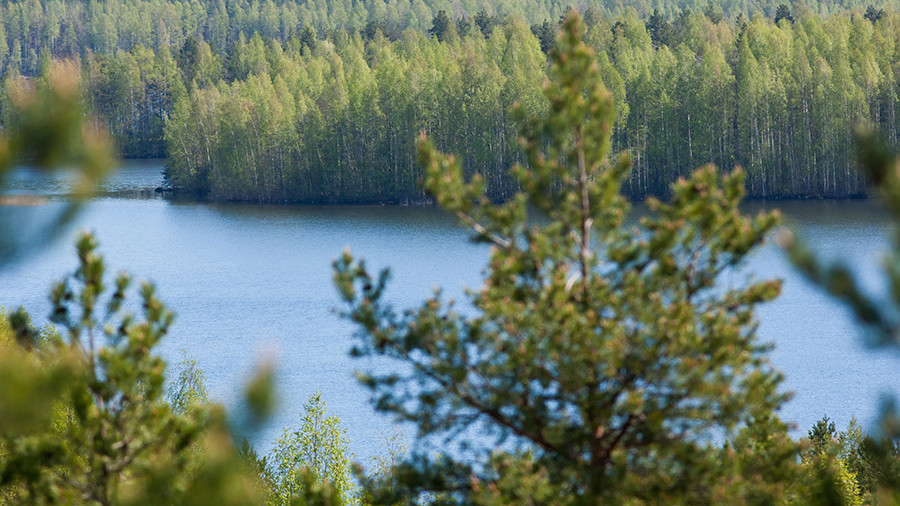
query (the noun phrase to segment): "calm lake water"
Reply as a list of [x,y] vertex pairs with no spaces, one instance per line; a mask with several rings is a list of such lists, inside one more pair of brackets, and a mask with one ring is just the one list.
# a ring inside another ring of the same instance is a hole
[[[478,287],[488,250],[466,242],[467,233],[436,208],[217,205],[166,201],[145,190],[160,184],[159,163],[126,164],[104,189],[115,193],[92,200],[56,240],[14,262],[0,266],[0,306],[26,306],[38,322],[46,321],[49,286],[76,267],[72,238],[79,228],[95,231],[111,270],[127,270],[139,279],[154,280],[163,299],[177,312],[177,323],[159,351],[172,363],[179,361],[183,350],[199,362],[215,399],[232,406],[244,383],[261,360],[276,357],[281,405],[268,429],[253,437],[261,452],[267,452],[283,427],[297,422],[303,402],[319,388],[331,412],[340,417],[360,461],[384,451],[383,438],[396,429],[392,420],[375,414],[353,376],[354,369],[380,365],[348,358],[354,329],[335,314],[338,298],[331,281],[331,261],[347,246],[372,267],[391,266],[393,275],[388,294],[398,307],[411,307],[441,285],[449,297],[461,298],[463,287]],[[843,429],[853,415],[869,428],[875,421],[880,395],[897,392],[900,358],[893,352],[867,350],[847,311],[821,294],[791,270],[779,249],[770,243],[755,255],[745,271],[758,278],[784,278],[783,296],[759,310],[761,337],[775,346],[771,359],[786,376],[785,389],[795,393],[781,415],[796,425],[798,436],[826,413]],[[790,226],[828,258],[847,261],[874,293],[884,293],[878,269],[886,247],[889,224],[873,203],[862,201],[807,201],[746,204],[749,212],[766,206],[782,208]],[[30,207],[0,207],[0,221],[17,220],[22,235],[32,234],[42,220],[64,207],[65,178],[21,171],[12,178],[10,192],[48,195],[48,204]]]

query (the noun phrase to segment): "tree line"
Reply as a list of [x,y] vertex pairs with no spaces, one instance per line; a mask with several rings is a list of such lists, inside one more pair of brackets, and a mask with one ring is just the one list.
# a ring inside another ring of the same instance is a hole
[[[165,126],[171,183],[225,200],[343,202],[375,202],[425,199],[417,181],[423,176],[415,163],[413,137],[425,130],[439,147],[462,155],[467,172],[483,174],[492,197],[504,198],[516,189],[507,169],[522,158],[516,142],[517,116],[510,110],[517,103],[525,114],[539,114],[548,107],[540,92],[547,70],[545,52],[553,48],[541,40],[546,24],[529,27],[517,18],[507,18],[486,36],[477,27],[460,32],[456,24],[436,24],[431,34],[410,30],[395,42],[377,33],[342,32],[322,41],[284,44],[256,37],[238,42],[229,58],[218,58],[202,44],[190,88],[175,101]],[[866,188],[853,159],[851,126],[860,121],[873,122],[894,143],[898,138],[896,59],[899,38],[897,15],[887,13],[876,20],[850,13],[830,16],[806,15],[795,19],[713,20],[701,11],[666,21],[655,15],[645,20],[634,15],[598,19],[584,30],[584,38],[597,53],[596,62],[619,107],[612,140],[614,152],[629,151],[635,166],[624,190],[633,197],[666,194],[669,183],[708,161],[725,168],[741,165],[747,169],[750,197],[841,197],[865,195]]]
[[[168,157],[167,179],[177,188],[221,200],[272,202],[413,202],[428,199],[418,183],[423,174],[416,165],[413,138],[425,130],[440,147],[464,156],[469,174],[483,174],[492,197],[505,198],[517,189],[507,170],[520,160],[515,103],[525,115],[541,113],[548,106],[540,93],[557,30],[556,18],[499,16],[474,3],[470,11],[438,10],[427,23],[399,31],[384,23],[295,22],[283,13],[272,15],[267,31],[237,22],[241,12],[262,16],[268,9],[239,8],[229,2],[222,11],[232,13],[213,30],[198,7],[193,28],[164,29],[169,39],[128,37],[129,42],[102,44],[98,35],[75,55],[56,39],[48,50],[41,22],[10,30],[6,42],[25,40],[40,54],[34,69],[10,59],[2,63],[8,78],[42,72],[55,57],[75,57],[81,64],[84,98],[90,112],[102,118],[124,157]],[[763,9],[726,18],[724,7],[680,10],[676,15],[654,10],[643,16],[628,8],[608,15],[598,8],[589,11],[582,35],[595,52],[602,77],[617,99],[618,113],[613,135],[614,152],[629,151],[635,168],[624,189],[632,197],[666,194],[669,183],[707,161],[723,167],[745,166],[751,198],[865,196],[866,187],[853,162],[851,126],[860,121],[875,123],[892,143],[898,138],[896,63],[900,34],[897,15],[874,7],[822,16],[808,7]],[[124,19],[152,3],[122,3],[118,12]],[[35,20],[47,18],[52,5],[31,0]],[[99,20],[85,23],[75,34],[94,33]],[[378,20],[380,7],[357,3]],[[166,16],[158,15],[158,27],[166,27]],[[19,9],[22,5],[12,3],[0,8]],[[286,23],[292,30],[273,29]]]

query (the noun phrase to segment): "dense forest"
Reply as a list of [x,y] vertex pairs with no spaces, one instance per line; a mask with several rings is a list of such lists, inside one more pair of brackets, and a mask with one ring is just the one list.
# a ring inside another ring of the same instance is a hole
[[[125,157],[168,157],[167,177],[172,186],[219,200],[274,202],[408,202],[426,200],[415,158],[414,139],[423,130],[442,148],[464,157],[467,171],[484,175],[491,196],[502,198],[517,190],[507,170],[522,157],[517,141],[517,103],[525,115],[541,114],[547,106],[541,93],[560,15],[569,7],[565,3],[537,0],[525,2],[355,1],[299,2],[66,2],[30,0],[0,5],[0,63],[7,80],[39,75],[51,59],[70,58],[80,62],[87,109],[102,118]],[[898,141],[898,62],[900,19],[890,6],[876,8],[860,2],[815,2],[785,6],[771,2],[667,3],[629,2],[583,2],[576,7],[585,12],[584,38],[595,51],[606,86],[615,94],[618,114],[613,137],[614,152],[628,151],[635,166],[624,190],[634,198],[666,193],[669,183],[704,163],[747,168],[749,196],[765,198],[862,196],[867,189],[853,162],[852,125],[863,120],[875,123],[892,143]]]

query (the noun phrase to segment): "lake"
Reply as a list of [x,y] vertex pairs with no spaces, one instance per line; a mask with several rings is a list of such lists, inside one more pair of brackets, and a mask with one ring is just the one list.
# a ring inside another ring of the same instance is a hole
[[[72,238],[79,228],[95,231],[110,268],[155,281],[160,297],[178,314],[175,326],[159,350],[172,366],[185,352],[199,362],[215,399],[233,406],[245,381],[262,360],[276,359],[281,404],[269,427],[253,438],[264,454],[285,426],[298,422],[302,404],[319,388],[330,412],[340,417],[360,461],[384,451],[383,438],[396,429],[390,418],[374,414],[365,391],[354,382],[353,370],[374,365],[347,357],[354,329],[336,315],[339,300],[331,281],[331,262],[346,247],[373,267],[391,266],[393,275],[387,294],[400,307],[412,307],[441,285],[449,297],[461,298],[463,287],[478,287],[488,249],[466,242],[467,233],[440,210],[431,207],[333,206],[329,207],[232,205],[168,201],[149,191],[161,182],[159,162],[127,163],[103,189],[108,193],[92,200],[56,240],[0,268],[0,304],[9,308],[25,305],[38,323],[46,320],[49,286],[76,267]],[[826,413],[843,429],[853,415],[870,428],[876,419],[880,395],[900,392],[895,381],[900,364],[897,353],[868,350],[847,311],[823,295],[792,271],[781,251],[771,243],[758,251],[744,270],[759,279],[784,278],[783,296],[759,310],[761,338],[775,345],[771,360],[785,374],[785,389],[795,392],[781,416],[796,425],[799,436]],[[873,293],[884,293],[878,268],[887,246],[888,220],[871,201],[789,201],[773,203],[750,202],[745,206],[750,213],[764,207],[780,207],[787,215],[786,223],[828,258],[843,260],[859,273]],[[41,220],[64,207],[67,177],[20,171],[14,173],[9,184],[11,193],[35,193],[48,197],[46,206],[0,207],[0,220],[19,224],[19,234],[31,234]]]

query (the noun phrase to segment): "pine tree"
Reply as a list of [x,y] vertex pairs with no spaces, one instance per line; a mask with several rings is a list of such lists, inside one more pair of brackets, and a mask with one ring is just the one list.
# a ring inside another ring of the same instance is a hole
[[[106,505],[154,501],[189,504],[257,504],[262,494],[237,459],[225,425],[223,411],[210,405],[188,404],[174,408],[163,397],[165,362],[152,352],[173,321],[173,315],[156,296],[153,286],[145,283],[141,289],[141,318],[128,314],[126,301],[131,281],[125,273],[118,276],[111,291],[105,282],[105,266],[93,237],[84,233],[77,242],[79,266],[74,275],[53,287],[51,320],[61,332],[39,341],[27,318],[18,313],[9,320],[19,346],[5,349],[0,364],[0,377],[9,389],[0,390],[0,494],[9,504],[81,504]],[[21,406],[22,394],[29,395],[32,407]]]
[[481,9],[474,17],[474,22],[485,38],[489,37],[493,31],[499,20],[494,16],[490,16],[485,9]]
[[794,20],[789,7],[785,4],[780,4],[776,9],[774,17],[774,21],[776,25],[782,20],[786,20],[792,24]]
[[450,19],[445,10],[440,10],[434,17],[432,21],[432,26],[429,31],[429,34],[435,37],[440,41],[443,42],[450,26]]
[[[637,503],[702,503],[779,500],[791,475],[796,452],[775,412],[785,398],[777,390],[780,376],[772,371],[755,337],[754,306],[777,296],[780,283],[771,281],[723,289],[715,280],[741,262],[778,220],[774,213],[748,218],[739,213],[743,174],[722,175],[710,165],[673,185],[671,202],[649,201],[653,213],[633,228],[625,225],[629,206],[619,191],[629,168],[627,156],[609,159],[610,138],[614,117],[611,95],[601,86],[594,54],[581,41],[578,17],[570,15],[552,58],[552,83],[545,89],[550,108],[547,118],[527,119],[522,141],[529,165],[513,169],[523,191],[503,204],[492,204],[484,195],[484,179],[477,175],[466,183],[458,158],[438,153],[426,138],[419,141],[419,156],[426,170],[426,187],[444,207],[472,229],[474,240],[492,246],[484,287],[470,293],[472,308],[458,311],[438,293],[418,308],[398,314],[384,301],[388,272],[373,276],[347,252],[335,264],[336,285],[349,307],[346,315],[360,326],[360,344],[353,350],[355,355],[387,357],[404,365],[389,372],[364,375],[361,381],[372,390],[376,408],[416,424],[421,436],[462,437],[478,461],[470,465],[445,454],[440,460],[417,454],[396,469],[393,482],[404,484],[374,495],[382,502],[398,501],[424,491],[453,491],[470,502]],[[486,433],[482,439],[465,438],[480,427]],[[723,450],[718,442],[723,435],[733,441]]]
[[648,19],[646,25],[647,30],[653,43],[654,47],[658,47],[662,45],[671,45],[672,27],[660,13],[658,9],[655,9]]
[[876,9],[874,6],[869,5],[866,9],[864,16],[868,20],[873,24],[876,23],[885,16],[885,12],[883,8]]

